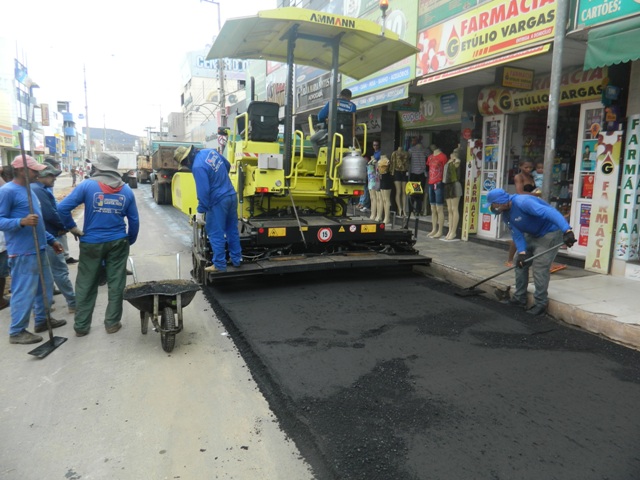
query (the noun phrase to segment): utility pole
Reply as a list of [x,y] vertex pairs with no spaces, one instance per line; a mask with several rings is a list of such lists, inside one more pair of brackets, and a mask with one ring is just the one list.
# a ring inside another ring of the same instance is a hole
[[84,81],[85,105],[85,110],[86,132],[87,153],[87,157],[91,163],[92,162],[91,139],[89,123],[88,107],[87,94],[86,69],[86,65],[83,65]]
[[[219,57],[218,62],[219,85],[220,97],[219,103],[221,115],[221,126],[226,127],[227,125],[226,98],[224,79],[224,59]],[[220,2],[215,0],[200,0],[202,1],[213,4],[217,6],[218,20],[218,35],[220,34],[221,30]]]
[[[563,52],[569,4],[568,0],[559,0],[556,4],[556,15],[555,30],[553,46],[548,113],[544,157],[544,171],[551,172],[553,168],[556,149],[556,139],[561,85]],[[542,198],[548,202],[550,198],[551,188],[551,175],[545,175],[542,188]]]

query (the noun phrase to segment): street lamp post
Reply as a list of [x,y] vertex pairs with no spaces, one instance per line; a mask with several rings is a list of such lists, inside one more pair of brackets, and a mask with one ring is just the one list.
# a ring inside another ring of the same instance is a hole
[[87,156],[90,162],[92,161],[91,142],[91,137],[89,123],[88,106],[87,93],[86,70],[86,66],[83,65],[84,83],[85,105],[85,110],[86,132]]
[[389,7],[389,3],[388,0],[379,0],[379,7],[382,13],[382,36],[386,35],[385,34],[385,29],[386,13]]
[[[208,121],[207,120],[215,115],[215,111],[210,109],[211,108],[207,107],[203,104],[196,106],[195,109],[196,112],[199,112],[200,108],[203,108],[207,110],[209,114],[209,116],[205,118],[205,121]],[[213,104],[216,105],[217,107],[217,104]]]
[[39,88],[39,85],[28,78],[27,81],[28,85],[27,109],[26,113],[27,121],[27,125],[29,133],[29,148],[31,155],[35,155],[34,137],[33,130],[34,113],[33,90],[35,88]]

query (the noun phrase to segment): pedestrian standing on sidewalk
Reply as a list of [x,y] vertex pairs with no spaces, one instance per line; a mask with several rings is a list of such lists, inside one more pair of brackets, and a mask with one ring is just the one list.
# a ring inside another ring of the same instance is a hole
[[5,238],[4,233],[0,230],[0,311],[6,308],[10,305],[10,301],[4,297],[4,293],[6,286],[6,280],[10,273],[8,262],[8,257]]
[[[37,182],[33,184],[33,190],[40,202],[44,222],[46,231],[55,237],[62,245],[61,238],[66,238],[67,231],[64,227],[58,213],[57,204],[51,191],[55,183],[56,178],[63,172],[49,165],[43,170],[39,172]],[[76,309],[76,298],[71,280],[69,278],[69,269],[64,257],[64,255],[60,255],[55,252],[52,247],[47,246],[46,250],[55,284],[64,297],[67,303],[69,313],[75,313]],[[71,231],[76,237],[84,235],[81,230],[76,227]]]
[[577,241],[570,226],[561,214],[543,200],[533,195],[522,195],[516,194],[510,195],[502,189],[494,189],[489,192],[485,208],[490,208],[493,213],[501,215],[502,219],[509,227],[518,252],[515,260],[517,268],[515,269],[516,289],[513,296],[508,302],[512,305],[526,307],[527,301],[527,288],[529,281],[529,269],[533,266],[533,276],[535,289],[534,296],[534,304],[527,312],[534,315],[540,315],[546,312],[548,301],[548,287],[550,279],[550,269],[559,247],[529,262],[527,260],[535,255],[562,243],[570,248]]
[[79,205],[84,204],[84,235],[80,236],[80,254],[75,287],[77,305],[74,324],[75,335],[81,337],[89,333],[98,290],[99,276],[104,261],[108,286],[108,303],[104,316],[104,325],[108,334],[116,333],[120,329],[123,310],[123,293],[126,282],[126,264],[130,247],[137,239],[139,228],[138,210],[133,192],[122,180],[118,169],[119,158],[101,152],[93,166],[95,170],[93,175],[78,186],[57,207],[65,229],[73,231],[77,226],[70,213]]
[[[14,174],[14,180],[0,188],[0,228],[5,234],[11,274],[11,283],[12,295],[10,304],[11,312],[11,324],[9,330],[10,344],[29,344],[41,342],[43,338],[27,330],[32,309],[35,313],[35,333],[47,330],[45,303],[44,299],[47,291],[53,291],[53,280],[45,248],[48,243],[58,254],[63,252],[62,245],[50,234],[46,232],[38,199],[34,192],[31,193],[32,214],[27,189],[27,182],[32,183],[36,180],[38,172],[46,168],[29,155],[19,155],[12,163]],[[66,320],[59,320],[49,317],[52,329],[66,324]],[[33,230],[34,226],[40,255],[36,255],[36,243]],[[45,286],[41,284],[40,273],[42,269]]]
[[237,195],[229,177],[231,165],[225,157],[213,149],[205,149],[201,150],[191,147],[177,147],[173,158],[180,164],[191,168],[195,179],[198,202],[196,221],[204,225],[213,253],[212,265],[205,268],[205,272],[225,272],[227,268],[227,246],[232,265],[239,268],[242,264],[242,253],[238,228],[238,215],[237,211],[238,201]]
[[[73,264],[78,263],[78,260],[70,256],[67,237],[66,233],[57,237],[58,240],[62,245],[64,249],[64,258],[67,264]],[[44,158],[43,164],[51,166],[53,169],[62,171],[60,162],[52,156],[48,156]],[[50,191],[53,197],[53,187],[45,187]],[[57,295],[61,292],[56,292]],[[55,195],[54,200],[55,202]]]
[[[426,169],[426,161],[431,152],[422,145],[420,137],[412,137],[411,142],[412,145],[408,151],[410,158],[409,181],[412,182],[420,182],[423,190],[425,193]],[[414,205],[417,208],[416,215],[420,215],[423,210],[422,202],[422,198],[418,198]],[[409,202],[407,210],[409,215],[412,211],[413,204]]]
[[[3,296],[6,286],[6,279],[10,273],[8,262],[8,257],[4,233],[0,230],[0,310],[7,308],[10,304],[9,300]],[[0,165],[0,188],[6,183],[4,179],[4,166]]]

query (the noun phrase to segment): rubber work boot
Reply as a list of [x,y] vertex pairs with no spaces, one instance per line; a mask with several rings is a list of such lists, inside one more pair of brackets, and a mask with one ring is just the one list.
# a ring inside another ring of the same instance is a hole
[[546,313],[546,305],[535,305],[528,310],[527,309],[527,313],[533,315],[541,315]]
[[117,332],[121,329],[122,325],[120,322],[117,323],[109,327],[105,326],[105,329],[108,334],[113,334]]
[[10,336],[10,344],[32,344],[41,342],[44,339],[40,336],[27,331],[28,330],[24,330],[18,334]]
[[508,305],[522,308],[526,308],[527,303],[526,301],[522,301],[514,297],[511,297],[507,302]]
[[[67,320],[59,320],[52,318],[50,318],[51,327],[53,328],[57,328],[67,324]],[[35,329],[34,329],[36,333],[44,332],[48,330],[47,324],[46,321],[43,322],[39,324],[36,324]]]
[[226,270],[219,269],[214,266],[216,265],[210,265],[204,269],[205,272],[212,273],[217,273],[226,272]]

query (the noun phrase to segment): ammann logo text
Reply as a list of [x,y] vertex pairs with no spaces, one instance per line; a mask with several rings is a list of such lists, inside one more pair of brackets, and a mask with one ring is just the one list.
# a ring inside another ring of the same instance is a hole
[[354,29],[356,28],[356,24],[355,20],[337,17],[332,16],[324,14],[319,14],[313,13],[310,18],[310,21],[323,24],[336,26]]

